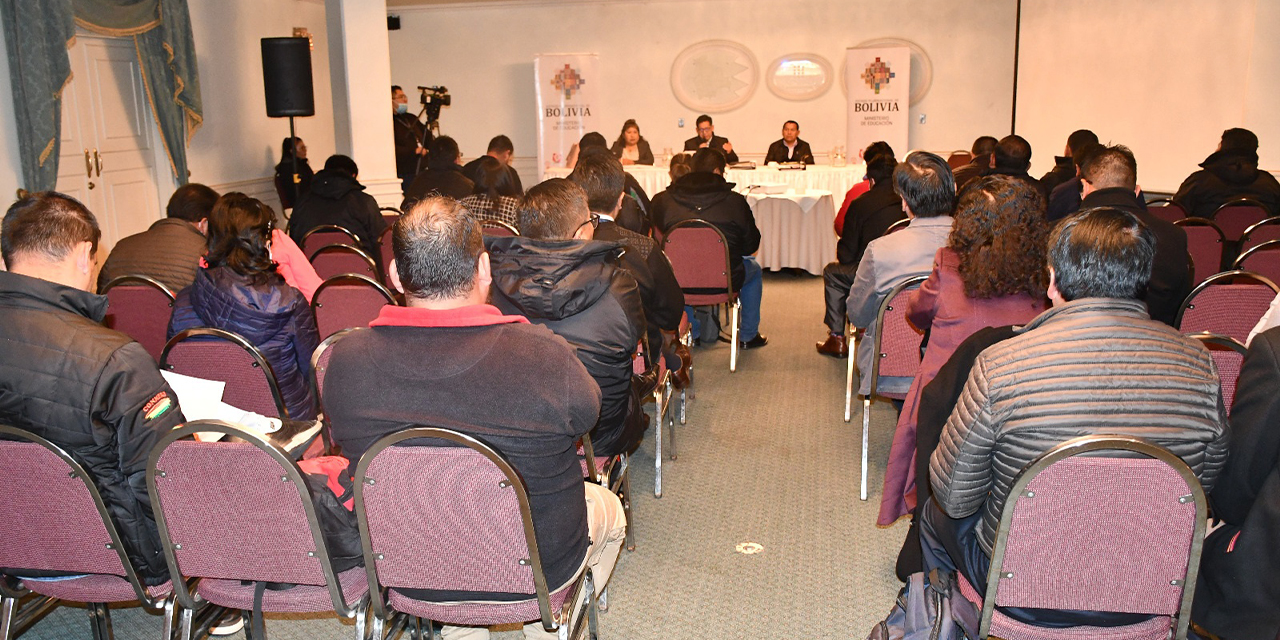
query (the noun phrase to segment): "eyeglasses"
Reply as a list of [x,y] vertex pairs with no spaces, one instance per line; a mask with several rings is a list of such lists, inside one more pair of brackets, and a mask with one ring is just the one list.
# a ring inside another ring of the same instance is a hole
[[579,229],[588,224],[590,224],[593,229],[597,229],[600,223],[601,218],[599,214],[595,213],[591,213],[588,220],[583,222],[575,228],[575,233]]

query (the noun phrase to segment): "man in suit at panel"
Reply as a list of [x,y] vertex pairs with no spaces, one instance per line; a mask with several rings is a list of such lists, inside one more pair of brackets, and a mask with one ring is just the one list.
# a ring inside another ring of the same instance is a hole
[[765,162],[814,164],[814,158],[808,143],[798,138],[799,132],[799,124],[793,120],[789,120],[784,123],[782,130],[782,139],[772,143],[766,155]]
[[698,117],[696,121],[697,133],[698,135],[685,141],[684,146],[684,152],[695,152],[700,148],[710,148],[720,151],[725,157],[726,162],[730,164],[737,163],[739,159],[731,144],[726,138],[714,135],[714,127],[712,119],[709,115],[703,114]]

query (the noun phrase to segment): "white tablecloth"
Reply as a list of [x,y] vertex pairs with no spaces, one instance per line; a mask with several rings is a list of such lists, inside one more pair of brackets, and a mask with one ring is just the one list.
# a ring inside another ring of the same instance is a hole
[[[863,180],[866,165],[857,164],[843,167],[835,167],[828,165],[810,165],[804,170],[781,170],[769,167],[759,167],[753,170],[726,170],[725,178],[742,188],[752,185],[786,184],[794,188],[803,188],[807,190],[827,190],[843,201],[844,194],[857,183]],[[634,177],[650,198],[666,189],[670,181],[667,166],[629,165],[623,168]],[[545,178],[566,178],[571,171],[562,167],[554,167],[546,170]]]
[[758,261],[763,268],[776,271],[786,267],[800,268],[814,275],[820,275],[826,264],[836,260],[836,237],[833,230],[835,207],[831,191],[814,189],[798,195],[794,189],[781,194],[767,195],[760,193],[746,194],[753,211],[761,236],[760,248],[756,255]]

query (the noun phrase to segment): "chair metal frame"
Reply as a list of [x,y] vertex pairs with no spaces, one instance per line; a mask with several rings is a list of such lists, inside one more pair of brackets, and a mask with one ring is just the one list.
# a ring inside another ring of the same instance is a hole
[[100,292],[103,295],[108,295],[111,289],[120,286],[126,286],[132,284],[151,287],[160,291],[168,298],[168,307],[172,311],[177,294],[168,287],[156,279],[149,276],[134,274],[125,274],[112,279],[105,284]]
[[1189,212],[1178,203],[1171,198],[1156,198],[1145,203],[1149,212],[1153,209],[1162,209],[1170,206],[1175,207],[1183,213],[1182,218],[1172,219],[1164,217],[1154,213],[1151,214],[1158,218],[1172,223],[1179,219],[1184,219],[1188,217]]
[[1178,457],[1166,449],[1137,437],[1090,435],[1069,440],[1042,454],[1022,469],[1015,478],[1002,512],[992,553],[985,594],[983,598],[979,638],[988,638],[996,605],[999,583],[1004,574],[1002,568],[1016,504],[1024,497],[1027,487],[1037,475],[1055,463],[1073,456],[1101,450],[1121,450],[1135,453],[1158,460],[1172,467],[1187,484],[1191,499],[1195,501],[1196,520],[1190,546],[1177,623],[1176,640],[1186,640],[1206,526],[1207,502],[1203,489],[1191,469]]
[[[1224,203],[1215,209],[1208,219],[1218,224],[1216,219],[1219,213],[1225,209],[1237,207],[1251,207],[1259,209],[1264,213],[1263,221],[1271,217],[1267,206],[1255,199],[1244,197],[1232,199]],[[1240,237],[1229,240],[1232,242],[1240,242],[1244,237],[1242,232]],[[1245,230],[1246,231],[1262,221],[1247,226]]]
[[[677,459],[675,440],[675,419],[672,415],[673,384],[671,371],[667,370],[663,374],[649,397],[655,404],[655,467],[654,494],[655,498],[662,498],[662,474],[664,442],[663,437],[664,423],[668,430],[668,453],[672,461]],[[650,356],[648,337],[642,336],[636,355],[643,360],[645,373],[661,368]],[[641,406],[648,401],[641,398]],[[662,358],[661,353],[656,358]]]
[[361,274],[348,273],[333,276],[323,281],[316,289],[312,296],[310,305],[314,315],[324,304],[320,300],[322,292],[331,286],[357,283],[369,286],[377,290],[382,294],[389,305],[399,305],[395,297],[389,288],[371,277]]
[[166,344],[159,362],[159,369],[164,370],[174,370],[168,362],[168,357],[172,349],[182,342],[194,338],[208,337],[215,338],[231,342],[250,354],[255,361],[254,365],[264,372],[280,418],[285,419],[289,418],[289,413],[285,404],[274,370],[261,351],[246,339],[238,334],[225,330],[208,327],[196,327],[181,331],[170,339]]
[[1210,286],[1232,280],[1238,278],[1252,278],[1260,284],[1270,287],[1275,294],[1280,294],[1280,286],[1265,276],[1244,270],[1230,270],[1213,275],[1195,286],[1180,306],[1175,321],[1174,326],[1180,330],[1184,314],[1187,310],[1193,306],[1193,302],[1197,295]]
[[391,284],[391,265],[394,259],[392,247],[394,229],[394,225],[388,225],[378,237],[378,242],[380,257],[383,263],[383,270],[380,276],[389,288]]
[[[879,364],[880,358],[873,355],[869,383],[869,393],[863,398],[860,500],[866,501],[868,494],[869,423],[871,398],[875,396],[879,375]],[[881,347],[885,313],[892,308],[892,303],[897,296],[906,290],[919,287],[928,277],[927,273],[909,277],[893,287],[880,303],[875,322],[877,328],[873,354],[879,354]],[[844,419],[846,423],[851,421],[851,413],[854,373],[857,359],[856,350],[848,356],[846,383],[845,406]],[[865,337],[858,344],[857,349],[866,348]]]
[[1234,262],[1233,266],[1233,270],[1244,271],[1250,271],[1243,266],[1244,261],[1251,255],[1269,250],[1280,250],[1280,240],[1270,240],[1259,244],[1245,251],[1239,255]]
[[903,218],[903,219],[896,221],[887,227],[881,236],[883,237],[900,230],[907,228],[911,222],[911,218]]
[[[1209,332],[1205,331],[1200,333],[1188,334],[1188,337],[1198,340],[1207,347],[1211,345],[1228,349],[1236,352],[1243,358],[1247,353],[1247,347],[1241,342],[1229,336]],[[1223,399],[1229,417],[1235,396],[1233,393],[1232,402],[1226,402],[1225,395]],[[1238,376],[1237,382],[1234,387],[1238,394]],[[1221,381],[1221,372],[1219,372],[1219,377]]]
[[[529,553],[528,562],[530,566],[543,627],[547,632],[559,630],[560,639],[576,638],[580,628],[568,632],[575,603],[587,597],[586,615],[590,639],[597,636],[597,602],[591,569],[585,566],[577,581],[573,595],[565,600],[560,612],[552,612],[550,594],[543,568],[525,482],[503,454],[479,438],[453,430],[418,425],[381,438],[362,455],[355,470],[354,481],[355,492],[354,501],[360,532],[370,594],[382,594],[384,590],[378,579],[377,568],[378,554],[372,542],[365,503],[365,487],[374,484],[375,479],[368,477],[368,469],[376,456],[386,449],[407,440],[433,438],[447,441],[483,455],[505,476],[516,496]],[[400,614],[393,612],[380,595],[370,600],[373,616],[372,637],[381,639],[383,625],[388,622],[395,626]],[[592,459],[589,468],[595,467]]]
[[[712,306],[718,307],[722,304],[726,305],[729,310],[731,332],[730,373],[736,372],[736,367],[739,348],[739,332],[741,316],[741,305],[739,292],[734,290],[732,279],[732,264],[727,239],[719,228],[704,219],[698,218],[692,218],[675,223],[668,227],[662,232],[661,248],[665,255],[667,245],[673,232],[683,228],[705,227],[714,230],[720,238],[724,251],[724,273],[726,280],[726,285],[725,289],[728,300],[724,303],[718,303]],[[696,295],[721,295],[719,294],[692,294]]]
[[1242,234],[1240,240],[1241,248],[1246,247],[1252,234],[1258,229],[1275,226],[1280,228],[1280,216],[1274,216],[1265,219],[1248,227]]
[[[308,261],[313,264],[317,256],[327,252],[333,252],[354,253],[367,262],[371,274],[379,274],[379,270],[375,259],[362,249],[356,246],[345,244],[328,244],[319,248],[309,256]],[[352,275],[365,275],[348,272],[346,272]],[[345,274],[334,274],[337,275],[347,275]]]
[[519,231],[515,226],[503,221],[494,219],[485,219],[480,221],[481,222],[482,232],[486,229],[500,229],[508,231],[515,237],[520,237],[521,235]]
[[[161,456],[170,443],[192,436],[198,432],[218,432],[241,440],[258,448],[279,464],[282,473],[281,480],[292,483],[298,493],[316,549],[315,556],[319,563],[336,615],[354,621],[357,640],[365,640],[366,612],[371,598],[368,593],[353,605],[346,602],[315,509],[304,475],[290,454],[261,435],[220,420],[200,420],[187,423],[167,434],[158,441],[149,454],[146,479],[155,518],[166,560],[172,576],[183,577],[177,557],[175,544],[169,535],[168,522],[156,484],[166,473],[157,467]],[[177,602],[183,606],[180,629],[182,640],[189,640],[192,636],[193,610],[208,603],[198,593],[198,580],[187,581],[180,579],[172,581]],[[214,623],[215,617],[197,625],[202,632],[204,625]],[[207,442],[204,446],[224,446],[224,442]]]
[[[1205,218],[1193,217],[1187,217],[1182,219],[1174,221],[1173,224],[1180,227],[1195,226],[1209,227],[1215,230],[1218,235],[1218,243],[1220,247],[1219,256],[1219,263],[1213,267],[1220,270],[1223,258],[1225,258],[1227,249],[1227,242],[1225,234],[1219,226],[1211,220]],[[1192,256],[1194,267],[1194,255],[1188,247],[1188,254]],[[1193,271],[1192,281],[1195,282],[1195,276]]]
[[[628,551],[635,551],[634,533],[634,524],[631,513],[630,473],[630,455],[624,452],[609,458],[603,467],[597,468],[595,463],[596,458],[589,434],[584,434],[581,440],[581,444],[587,479],[592,482],[608,489],[619,497],[627,520],[625,546]],[[605,599],[605,593],[601,593],[601,601]],[[602,610],[608,605],[601,603]],[[615,478],[611,483],[610,478]]]
[[320,233],[342,233],[349,237],[350,242],[330,242],[322,246],[328,246],[334,244],[348,244],[354,246],[358,246],[362,241],[359,235],[348,229],[339,225],[327,224],[316,226],[303,235],[301,242],[297,244],[305,251],[307,240],[313,235]]
[[332,451],[331,429],[332,425],[325,413],[323,402],[323,385],[319,380],[318,370],[321,357],[337,342],[351,333],[366,328],[347,328],[334,333],[327,337],[319,343],[314,351],[310,360],[310,372],[308,376],[308,380],[316,405],[316,415],[322,426],[321,430],[325,451]]
[[[6,425],[0,425],[0,433],[5,439],[45,448],[69,467],[69,475],[80,480],[93,503],[110,539],[108,547],[116,551],[125,574],[122,578],[129,583],[142,607],[151,613],[162,613],[164,617],[164,639],[172,636],[176,597],[172,587],[164,598],[155,598],[149,594],[129,559],[121,536],[91,475],[63,448],[29,431]],[[22,606],[19,601],[32,592],[16,581],[11,583],[6,576],[0,576],[0,600],[4,601],[0,609],[0,638],[7,640],[18,635],[59,603],[59,599],[49,596],[42,596]],[[109,609],[106,603],[87,603],[95,640],[103,640],[112,637]]]

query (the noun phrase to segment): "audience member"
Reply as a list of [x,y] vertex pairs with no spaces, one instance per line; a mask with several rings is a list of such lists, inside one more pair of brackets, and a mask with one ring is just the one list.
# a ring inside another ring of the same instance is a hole
[[[752,255],[759,249],[760,235],[751,208],[745,197],[733,190],[735,185],[724,180],[725,157],[714,149],[699,149],[691,159],[691,172],[675,181],[653,200],[653,220],[655,227],[665,232],[683,220],[699,219],[709,222],[723,233],[728,245],[732,283],[741,303],[740,347],[746,349],[765,346],[768,338],[759,333],[760,309],[762,294],[762,269]],[[701,331],[692,309],[686,307],[696,335],[708,336],[714,327]]]
[[848,347],[844,332],[846,312],[845,302],[858,271],[858,265],[869,243],[883,235],[892,224],[905,218],[901,197],[896,193],[892,177],[897,164],[893,156],[881,154],[870,159],[865,172],[872,187],[851,203],[837,246],[837,261],[827,264],[823,271],[825,300],[825,322],[829,332],[826,340],[816,344],[817,353],[840,358],[848,357]]
[[1072,132],[1068,137],[1064,151],[1064,156],[1055,156],[1055,166],[1040,179],[1043,188],[1046,193],[1052,193],[1055,187],[1078,176],[1078,164],[1074,161],[1075,151],[1087,144],[1098,144],[1099,140],[1096,134],[1086,128]]
[[491,300],[503,313],[518,313],[548,328],[569,342],[603,394],[599,420],[590,435],[598,455],[608,456],[635,450],[647,425],[632,384],[632,359],[646,330],[644,310],[636,282],[617,262],[621,245],[592,239],[600,218],[590,212],[584,190],[566,179],[552,179],[530,188],[520,203],[518,219],[522,237],[486,237],[492,275]]
[[427,169],[415,176],[405,192],[405,200],[400,209],[406,210],[412,206],[413,202],[423,199],[432,194],[443,195],[458,200],[472,194],[474,190],[474,182],[466,176],[458,163],[461,157],[459,148],[455,140],[448,136],[440,136],[431,142],[430,151],[427,157]]
[[1084,143],[1073,152],[1072,161],[1075,168],[1075,175],[1053,188],[1049,195],[1046,213],[1046,219],[1051,225],[1076,212],[1081,208],[1081,204],[1083,189],[1083,181],[1081,175],[1081,169],[1090,156],[1103,148],[1101,144],[1091,143]]
[[[926,152],[912,152],[893,172],[892,179],[907,216],[911,221],[905,229],[872,241],[867,247],[860,261],[846,303],[848,319],[853,326],[866,330],[862,340],[866,348],[857,349],[857,363],[860,374],[859,394],[869,395],[870,375],[876,334],[875,323],[880,304],[895,286],[911,277],[930,273],[935,253],[947,243],[953,222],[951,215],[955,204],[955,188],[951,171],[945,160],[934,154]],[[878,390],[888,393],[906,394],[912,378],[883,376],[879,379]]]
[[393,128],[397,175],[401,181],[401,189],[406,191],[420,169],[422,156],[428,156],[427,149],[431,143],[431,138],[424,125],[415,114],[409,112],[408,97],[399,85],[391,86],[393,114]]
[[696,121],[697,135],[685,141],[683,149],[688,152],[694,152],[703,148],[709,148],[720,152],[725,158],[726,163],[732,164],[739,162],[738,155],[733,150],[732,144],[725,138],[714,134],[714,125],[712,119],[709,115],[703,114],[698,117]]
[[353,159],[344,155],[333,155],[327,159],[323,169],[317,174],[311,191],[305,195],[295,208],[289,223],[289,235],[300,247],[308,232],[322,225],[334,225],[342,227],[359,237],[359,247],[377,261],[380,257],[379,237],[387,226],[377,201],[365,192],[366,187],[358,181],[358,167]]
[[[609,154],[592,153],[581,158],[568,179],[585,191],[590,212],[601,219],[593,237],[597,240],[622,244],[625,248],[620,264],[636,281],[644,308],[650,348],[654,352],[662,351],[668,368],[675,374],[678,386],[683,387],[688,381],[688,351],[674,339],[679,327],[684,305],[684,294],[665,255],[652,238],[632,232],[615,223],[614,218],[621,209],[626,196],[623,192],[625,172],[621,163]],[[677,349],[683,351],[681,355],[676,354]]]
[[461,200],[461,204],[475,217],[480,220],[495,220],[515,226],[516,222],[516,209],[521,193],[511,179],[512,172],[508,171],[499,160],[489,156],[484,156],[479,160],[478,167],[473,174],[474,192]]
[[895,432],[884,481],[878,524],[886,527],[911,512],[914,521],[898,560],[898,576],[903,579],[921,569],[917,506],[919,496],[928,497],[928,487],[921,489],[914,462],[917,455],[932,453],[916,451],[916,427],[922,392],[960,344],[980,328],[1026,323],[1045,310],[1047,277],[1045,250],[1048,227],[1043,220],[1043,203],[1028,184],[1003,175],[980,178],[960,197],[947,245],[937,251],[930,277],[909,297],[906,310],[909,323],[930,336],[919,371],[912,381]]
[[972,160],[967,164],[954,170],[954,177],[958,194],[973,180],[980,177],[990,169],[993,153],[998,143],[997,139],[991,136],[979,136],[974,142],[971,148]]
[[317,273],[302,249],[281,229],[276,228],[271,231],[270,257],[277,266],[277,270],[289,286],[298,290],[310,303],[315,292],[324,281]]
[[629,119],[624,122],[619,138],[615,141],[610,150],[623,165],[654,165],[654,158],[649,143],[640,134],[637,122],[633,119]]
[[[853,201],[868,191],[871,187],[870,179],[865,174],[863,180],[857,183],[848,190],[834,221],[834,230],[838,236],[842,233],[847,212]],[[895,157],[892,148],[886,143],[882,141],[876,141],[863,150],[862,155],[864,164],[869,164],[877,155],[886,154],[891,157]]]
[[102,291],[104,286],[113,279],[125,275],[138,275],[153,278],[175,292],[190,285],[194,278],[206,245],[204,230],[209,213],[219,195],[206,185],[191,183],[178,188],[171,197],[166,208],[166,217],[152,224],[147,231],[126,237],[117,242],[98,274],[97,290]]
[[[651,203],[647,195],[636,179],[629,173],[624,173],[625,183],[624,192],[628,197],[623,203],[622,209],[615,218],[615,222],[621,227],[642,235],[649,235],[652,227],[650,216]],[[571,150],[570,169],[575,168],[578,161],[587,154],[596,153],[611,153],[603,136],[597,132],[588,132]]]
[[169,339],[188,328],[209,327],[236,333],[262,351],[274,373],[290,419],[313,419],[315,415],[314,401],[308,380],[311,356],[319,341],[315,318],[305,296],[284,281],[271,257],[270,243],[274,213],[267,205],[242,193],[232,192],[220,197],[208,217],[208,251],[205,257],[207,266],[199,270],[192,285],[178,293],[168,328]]
[[146,489],[147,456],[158,439],[185,421],[176,398],[144,348],[126,336],[101,325],[107,309],[107,298],[90,292],[95,253],[100,234],[96,219],[80,202],[59,193],[41,191],[20,199],[7,209],[0,234],[0,251],[9,271],[0,271],[0,325],[5,328],[0,350],[0,423],[32,432],[67,450],[90,473],[121,536],[129,559],[147,585],[159,585],[170,580]]
[[1235,198],[1250,198],[1262,204],[1272,217],[1280,213],[1280,183],[1269,172],[1258,169],[1258,137],[1251,131],[1239,127],[1223,131],[1218,148],[1199,165],[1203,169],[1190,175],[1182,184],[1173,198],[1190,216],[1208,218],[1223,204]]
[[1170,326],[1175,326],[1177,314],[1182,303],[1190,293],[1193,285],[1191,277],[1186,233],[1182,228],[1148,213],[1137,186],[1137,170],[1136,161],[1131,151],[1124,146],[1099,147],[1088,157],[1083,166],[1083,189],[1082,209],[1105,207],[1129,211],[1151,230],[1155,238],[1155,251],[1149,283],[1140,298],[1147,304],[1150,317]]
[[1275,542],[1280,538],[1280,428],[1280,357],[1280,330],[1267,330],[1253,340],[1242,367],[1229,420],[1231,428],[1231,453],[1210,497],[1213,516],[1224,524],[1205,538],[1192,613],[1193,620],[1221,638],[1270,640],[1280,634],[1280,550]]
[[[439,196],[416,203],[395,223],[391,283],[406,295],[406,306],[385,306],[369,330],[355,332],[333,346],[325,397],[326,410],[334,424],[333,436],[353,470],[360,457],[379,439],[413,425],[444,426],[481,439],[505,455],[527,484],[530,510],[548,585],[553,590],[571,580],[584,563],[592,571],[598,590],[606,587],[625,534],[626,521],[619,498],[597,484],[584,483],[574,443],[595,424],[602,395],[564,339],[518,315],[506,315],[487,303],[491,276],[489,257],[483,250],[480,226],[457,202]],[[448,601],[513,599],[510,594],[405,591],[407,596]],[[445,639],[489,637],[486,628],[444,627]],[[547,638],[539,620],[525,626],[525,638]]]
[[[998,522],[1015,475],[1040,454],[1071,438],[1092,434],[1134,435],[1170,449],[1189,464],[1204,486],[1210,491],[1226,459],[1228,432],[1217,373],[1208,352],[1195,341],[1150,318],[1139,298],[1150,276],[1156,238],[1134,215],[1118,209],[1087,209],[1057,226],[1049,239],[1049,297],[1054,306],[1018,331],[1016,336],[982,351],[931,458],[930,477],[935,500],[923,507],[921,532],[925,572],[938,568],[958,571],[976,588],[983,591]],[[1089,624],[1103,627],[1132,623],[1146,618],[1132,614],[1069,612],[1009,608],[1006,615],[1031,624]],[[1176,381],[1166,374],[1173,369],[1181,372]]]
[[[309,191],[314,174],[307,159],[307,148],[302,138],[285,138],[282,144],[281,160],[275,167],[275,176],[274,181],[283,209],[292,209],[300,198]],[[297,152],[296,157],[296,174],[295,170],[294,145],[291,141],[296,141]]]
[[690,154],[684,153],[677,153],[672,156],[669,165],[669,177],[671,182],[673,182],[681,177],[690,173],[691,169],[689,164],[691,158]]
[[1008,175],[1024,181],[1036,188],[1047,202],[1049,193],[1040,182],[1029,175],[1028,171],[1030,167],[1032,155],[1032,148],[1025,139],[1017,135],[1010,135],[1001,139],[994,148],[991,157],[991,169],[982,175]]
[[510,165],[514,154],[514,147],[510,138],[505,135],[498,135],[491,139],[488,145],[486,155],[469,162],[463,167],[464,174],[474,182],[480,183],[483,173],[482,163],[485,157],[489,157],[498,161],[504,172],[508,174],[507,178],[516,193],[510,194],[517,197],[523,194],[524,190],[518,172]]
[[793,120],[787,120],[782,127],[782,138],[772,143],[766,154],[765,163],[787,163],[794,162],[808,164],[814,164],[814,158],[809,144],[799,138],[799,124]]

